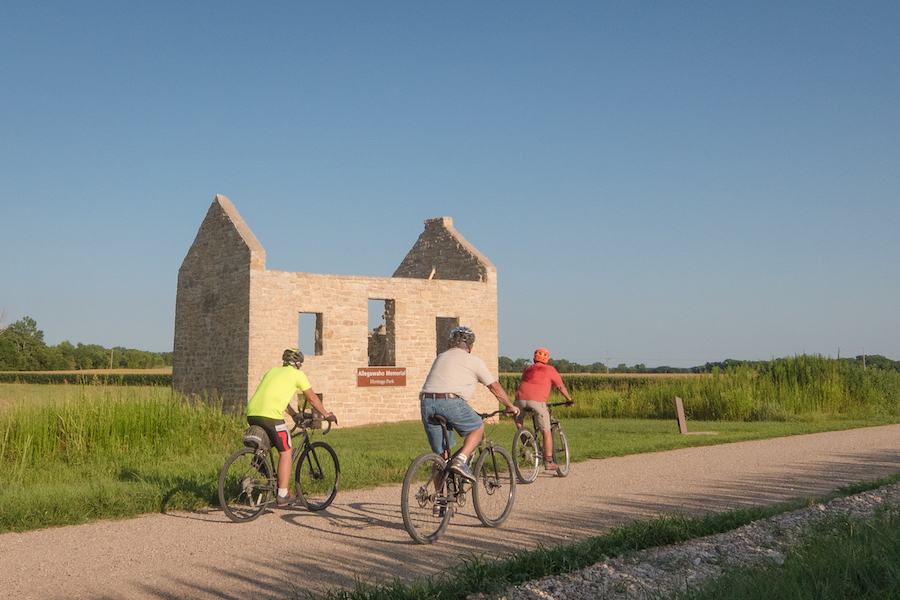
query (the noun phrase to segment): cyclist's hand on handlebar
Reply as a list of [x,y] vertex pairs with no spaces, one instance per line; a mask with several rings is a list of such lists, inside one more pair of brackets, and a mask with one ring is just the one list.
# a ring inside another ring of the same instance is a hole
[[325,420],[331,422],[335,424],[338,424],[338,420],[334,413],[330,412],[325,416]]
[[574,400],[569,400],[565,403],[567,407],[575,406],[573,405],[575,404]]

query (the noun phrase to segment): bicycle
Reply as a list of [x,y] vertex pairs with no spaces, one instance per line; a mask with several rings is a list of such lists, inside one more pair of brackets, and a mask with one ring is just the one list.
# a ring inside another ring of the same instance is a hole
[[[517,477],[520,483],[528,484],[533,482],[537,477],[541,463],[545,455],[543,451],[543,435],[537,435],[530,429],[523,425],[515,434],[512,445],[512,453],[515,458],[515,469]],[[550,418],[553,443],[552,455],[554,461],[557,465],[556,473],[561,477],[566,477],[569,472],[570,462],[569,449],[566,435],[558,419],[553,416],[551,408],[567,404],[564,402],[546,404]],[[523,409],[527,412],[533,412],[533,409]]]
[[[242,438],[244,446],[233,453],[226,461],[220,473],[218,488],[220,505],[228,517],[235,522],[249,522],[259,517],[273,500],[277,492],[276,463],[269,438],[264,429],[255,425],[247,428]],[[295,421],[290,433],[292,439],[302,438],[298,444],[292,443],[292,464],[295,471],[296,501],[310,511],[319,511],[328,507],[333,501],[338,491],[340,480],[340,468],[337,455],[330,445],[322,441],[311,442],[309,431],[317,420],[304,402],[304,408],[298,412],[289,407],[288,412]],[[327,420],[328,424],[322,435],[327,434],[331,428],[331,422]]]
[[[506,450],[483,437],[477,449],[469,458],[469,464],[474,464],[473,473],[477,480],[473,485],[450,469],[450,465],[461,449],[456,451],[446,462],[439,453],[427,452],[415,458],[408,469],[404,479],[401,496],[401,510],[405,528],[413,540],[421,544],[429,544],[438,540],[446,530],[456,509],[466,505],[468,491],[472,491],[475,512],[481,522],[487,527],[498,527],[509,517],[514,503],[516,482],[512,458]],[[446,447],[449,447],[447,419],[441,415],[431,415],[428,420],[433,424],[441,426]],[[503,411],[498,410],[492,413],[478,413],[485,420]]]

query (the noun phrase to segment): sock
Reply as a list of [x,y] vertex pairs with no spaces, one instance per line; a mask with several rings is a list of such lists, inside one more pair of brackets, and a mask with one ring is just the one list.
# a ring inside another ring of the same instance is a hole
[[281,489],[283,488],[278,488],[278,496],[282,497],[286,497],[288,494],[288,490],[287,488]]
[[465,464],[467,460],[467,455],[462,454],[458,454],[455,460],[457,462],[461,462],[459,463]]

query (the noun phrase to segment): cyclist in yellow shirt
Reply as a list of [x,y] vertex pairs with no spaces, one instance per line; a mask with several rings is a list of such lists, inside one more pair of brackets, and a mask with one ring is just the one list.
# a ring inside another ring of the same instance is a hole
[[259,425],[266,431],[272,444],[279,452],[279,461],[277,470],[278,490],[276,501],[277,507],[283,507],[294,502],[295,496],[289,489],[292,460],[292,448],[290,432],[284,418],[284,413],[297,390],[301,391],[312,406],[328,420],[337,423],[337,419],[333,413],[326,411],[322,403],[312,389],[307,377],[300,369],[304,360],[304,355],[295,349],[286,349],[283,354],[283,366],[273,368],[267,371],[247,405],[248,425]]

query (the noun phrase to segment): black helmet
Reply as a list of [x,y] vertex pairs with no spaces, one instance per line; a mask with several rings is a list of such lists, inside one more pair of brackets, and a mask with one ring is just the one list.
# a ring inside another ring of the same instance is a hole
[[450,333],[449,339],[451,347],[470,348],[475,340],[475,335],[473,331],[466,327],[459,326],[453,329]]
[[295,349],[286,349],[283,354],[282,359],[285,366],[292,365],[301,365],[304,361],[304,356],[299,350]]

